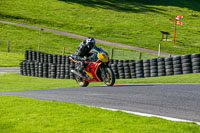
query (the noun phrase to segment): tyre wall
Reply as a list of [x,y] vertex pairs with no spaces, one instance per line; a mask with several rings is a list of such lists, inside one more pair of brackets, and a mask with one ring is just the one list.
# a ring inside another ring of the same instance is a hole
[[[172,57],[162,58],[157,58],[141,60],[119,60],[111,59],[109,63],[109,64],[115,75],[116,80],[117,79],[121,79],[142,78],[153,77],[173,75],[193,73],[200,73],[200,54],[193,54],[189,55],[185,55]],[[50,54],[40,52],[30,51],[25,51],[25,54],[24,61],[20,63],[20,71],[21,75],[27,76],[42,77],[48,78],[67,79],[74,79],[74,75],[70,72],[75,68],[75,63],[70,61],[69,57],[65,55],[64,56],[60,55]]]

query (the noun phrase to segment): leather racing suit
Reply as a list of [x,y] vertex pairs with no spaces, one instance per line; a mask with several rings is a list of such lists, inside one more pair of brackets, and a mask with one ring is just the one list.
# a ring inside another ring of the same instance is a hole
[[[78,47],[75,52],[75,60],[79,61],[81,62],[77,65],[77,69],[83,76],[85,75],[84,68],[85,70],[84,61],[86,60],[90,60],[92,58],[93,54],[92,52],[89,52],[93,49],[99,52],[103,51],[103,50],[95,45],[92,47],[88,47],[86,44],[86,40],[85,40],[83,41],[82,41]],[[86,58],[83,57],[86,56]]]

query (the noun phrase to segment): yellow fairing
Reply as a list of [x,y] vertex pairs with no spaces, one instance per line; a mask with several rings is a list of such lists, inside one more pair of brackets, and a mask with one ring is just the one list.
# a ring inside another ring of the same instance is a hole
[[90,76],[90,80],[93,79],[93,75],[90,73],[86,71],[85,72]]
[[99,53],[98,54],[97,56],[99,59],[100,60],[103,62],[108,62],[109,58],[107,54],[103,52]]

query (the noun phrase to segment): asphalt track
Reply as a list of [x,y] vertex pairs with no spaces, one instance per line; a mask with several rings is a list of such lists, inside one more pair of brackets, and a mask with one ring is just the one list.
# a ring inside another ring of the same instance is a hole
[[18,67],[0,67],[0,73],[4,73],[13,72],[19,73],[20,72],[20,68]]
[[116,85],[113,87],[108,87],[102,86],[79,88],[81,87],[75,88],[62,88],[58,89],[38,90],[28,91],[8,92],[4,92],[0,93],[0,94],[12,96],[20,96],[36,98],[36,99],[51,100],[70,102],[80,104],[84,104],[84,105],[100,107],[116,109],[129,111],[138,112],[163,116],[186,120],[200,122],[200,84],[134,84],[132,85]]

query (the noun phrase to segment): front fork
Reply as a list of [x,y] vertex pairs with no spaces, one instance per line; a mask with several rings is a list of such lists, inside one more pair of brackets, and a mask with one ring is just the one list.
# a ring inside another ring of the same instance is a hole
[[106,78],[106,68],[104,67],[100,67],[101,73],[101,75],[104,82]]

